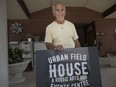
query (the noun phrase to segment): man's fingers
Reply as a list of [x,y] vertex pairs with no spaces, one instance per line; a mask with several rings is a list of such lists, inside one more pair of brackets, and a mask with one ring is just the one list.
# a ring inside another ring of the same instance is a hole
[[64,50],[64,49],[62,45],[58,45],[54,47],[54,50],[58,50],[59,51]]

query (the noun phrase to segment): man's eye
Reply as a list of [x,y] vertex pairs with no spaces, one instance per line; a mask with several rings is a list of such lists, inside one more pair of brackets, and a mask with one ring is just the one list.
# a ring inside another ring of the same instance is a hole
[[56,11],[59,11],[57,8]]
[[65,9],[62,9],[63,12]]

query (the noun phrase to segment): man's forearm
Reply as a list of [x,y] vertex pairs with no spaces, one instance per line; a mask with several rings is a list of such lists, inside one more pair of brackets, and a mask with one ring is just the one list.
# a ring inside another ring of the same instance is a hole
[[77,39],[78,40],[74,40],[75,44],[75,49],[77,47],[81,47],[79,40]]

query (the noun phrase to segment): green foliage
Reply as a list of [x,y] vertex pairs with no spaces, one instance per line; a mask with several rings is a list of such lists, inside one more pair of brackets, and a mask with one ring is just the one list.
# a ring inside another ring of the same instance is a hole
[[18,48],[14,48],[14,49],[10,47],[8,49],[8,58],[9,56],[8,60],[9,64],[12,64],[22,62],[23,60],[22,56],[23,50],[22,50]]

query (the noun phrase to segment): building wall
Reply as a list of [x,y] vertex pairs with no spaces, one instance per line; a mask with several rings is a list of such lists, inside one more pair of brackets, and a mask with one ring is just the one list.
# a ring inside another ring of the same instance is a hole
[[[38,35],[43,37],[45,33],[46,26],[53,21],[54,21],[54,17],[52,13],[52,9],[51,8],[48,8],[44,9],[40,11],[35,12],[31,14],[31,19],[27,20],[8,20],[8,27],[9,41],[21,40],[19,39],[22,38],[24,40],[28,38],[25,38],[25,37],[27,33],[31,33],[33,36],[37,36]],[[102,15],[98,12],[85,8],[79,7],[81,8],[72,7],[68,7],[67,10],[66,19],[74,23],[89,23],[91,22],[102,18]],[[16,23],[15,22],[21,23],[24,28],[23,29],[23,33],[19,34],[13,34],[10,28],[12,23]]]
[[[47,8],[33,13],[31,14],[31,18],[28,20],[8,20],[8,37],[9,41],[14,41],[27,40],[28,35],[31,34],[31,35],[33,38],[33,40],[35,36],[40,36],[40,40],[43,40],[44,39],[46,26],[53,21],[54,21],[54,18],[52,12],[52,8]],[[109,30],[113,29],[112,30],[116,27],[115,23],[116,25],[116,19],[105,19],[103,18],[101,13],[94,11],[90,9],[88,9],[84,7],[67,7],[66,18],[68,20],[74,23],[89,23],[95,21],[96,25],[96,30],[97,32],[101,31],[102,33],[102,31],[106,34],[102,37],[107,37],[109,38],[111,37],[113,41],[112,41],[110,41],[111,43],[112,42],[112,44],[115,44],[116,42],[116,40],[115,42],[112,35],[109,36],[109,34],[112,34],[112,31]],[[10,28],[12,23],[16,23],[15,22],[21,23],[24,28],[23,27],[23,32],[20,34],[16,34],[12,33]],[[105,42],[110,42],[107,40],[108,39],[103,38],[102,42],[103,41],[105,41],[104,44],[104,46],[102,46],[102,54],[104,54],[106,50],[107,48],[108,50],[107,45],[109,45]],[[101,36],[97,36],[98,37],[97,39],[101,38],[99,37]],[[107,28],[107,32],[106,30]],[[112,46],[114,45],[112,45],[110,45]]]
[[116,36],[114,36],[114,31],[116,28],[116,19],[102,19],[104,20],[100,20],[96,21],[96,32],[101,32],[105,34],[103,35],[99,35],[97,36],[97,40],[100,40],[100,38],[102,43],[101,50],[102,48],[101,52],[101,55],[104,55],[102,56],[106,55],[107,50],[109,49],[116,50]]

